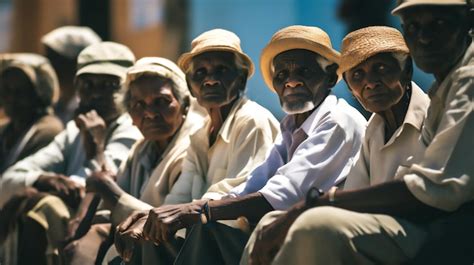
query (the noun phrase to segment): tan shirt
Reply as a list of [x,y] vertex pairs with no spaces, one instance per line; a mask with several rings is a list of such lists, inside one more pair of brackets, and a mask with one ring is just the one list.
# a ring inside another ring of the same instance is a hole
[[131,214],[134,210],[145,210],[162,205],[166,196],[167,196],[181,173],[183,160],[186,156],[190,144],[190,140],[189,136],[194,133],[204,125],[204,120],[207,115],[204,110],[199,106],[194,99],[192,102],[183,124],[166,149],[158,159],[156,156],[157,149],[153,142],[143,141],[137,144],[131,153],[126,163],[122,166],[121,173],[118,174],[117,180],[122,189],[127,192],[120,197],[116,206],[112,211],[111,216],[112,224],[116,225],[122,221]]
[[357,160],[353,166],[346,180],[344,189],[360,189],[392,180],[395,176],[399,166],[408,167],[415,161],[419,161],[425,150],[425,144],[420,140],[421,130],[428,106],[430,101],[428,97],[416,84],[412,82],[412,90],[410,102],[402,125],[397,129],[385,144],[385,123],[382,116],[374,113],[368,123],[363,143]]
[[242,97],[235,103],[219,132],[214,144],[209,146],[210,117],[206,122],[204,127],[191,136],[191,145],[183,165],[182,174],[165,200],[165,204],[173,204],[189,202],[200,197],[218,199],[225,195],[234,187],[242,183],[253,169],[264,161],[267,152],[271,147],[279,131],[279,126],[278,122],[269,111],[252,101]]
[[423,138],[428,145],[423,158],[421,162],[412,165],[408,173],[403,176],[410,191],[421,201],[431,206],[441,209],[451,211],[455,210],[464,203],[474,199],[474,118],[473,114],[474,78],[474,44],[472,42],[465,55],[456,67],[452,70],[441,84],[435,84],[430,91],[431,102],[423,130]]

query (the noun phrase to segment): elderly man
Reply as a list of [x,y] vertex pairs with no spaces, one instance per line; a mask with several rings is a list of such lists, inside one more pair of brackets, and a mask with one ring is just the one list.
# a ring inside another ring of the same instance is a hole
[[[204,127],[194,133],[190,137],[191,144],[183,163],[181,175],[165,198],[164,204],[178,204],[164,206],[156,209],[173,210],[176,217],[189,211],[196,213],[200,211],[203,202],[195,203],[189,203],[194,199],[208,198],[217,199],[227,194],[231,189],[245,181],[248,174],[264,160],[279,131],[277,122],[268,110],[244,97],[247,79],[253,74],[254,68],[252,61],[241,49],[240,40],[234,33],[220,29],[216,29],[205,32],[193,40],[191,51],[182,55],[177,63],[185,72],[189,90],[208,114]],[[136,235],[140,235],[148,215],[148,211],[134,215],[123,222],[116,236],[116,247],[125,260],[129,260],[130,256],[123,254],[131,254],[131,241]],[[151,264],[154,260],[143,260],[143,264]],[[131,231],[140,231],[132,234]],[[171,261],[160,261],[167,263]]]
[[[70,216],[67,206],[75,208],[80,201],[85,179],[89,173],[99,170],[108,170],[116,173],[120,164],[127,159],[130,148],[141,135],[128,114],[124,114],[120,104],[120,99],[123,93],[121,85],[125,77],[127,67],[132,66],[134,62],[134,55],[127,47],[117,43],[103,42],[90,46],[82,51],[78,58],[78,69],[75,82],[81,99],[75,120],[68,123],[66,129],[62,132],[47,146],[36,153],[20,161],[6,171],[1,179],[0,204],[4,205],[14,193],[29,187],[33,187],[42,192],[46,192],[57,196],[46,196],[33,206],[27,214],[29,222],[36,222],[41,225],[40,231],[46,232],[47,240],[50,245],[49,254],[64,240],[66,231],[65,222]],[[13,218],[8,210],[22,211],[11,206],[16,201],[9,201],[1,214],[1,218]],[[45,250],[46,245],[34,245],[39,249]],[[0,237],[5,235],[3,230]],[[32,244],[38,243],[30,240]],[[30,236],[25,236],[26,241]],[[38,264],[43,261],[39,259]]]
[[[334,190],[323,196],[309,193],[307,203],[302,202],[271,224],[260,229],[251,257],[251,264],[269,263],[274,256],[273,264],[305,263],[316,264],[397,264],[407,262],[415,256],[422,246],[431,240],[440,240],[439,232],[446,224],[463,227],[456,232],[461,238],[451,238],[451,244],[456,243],[458,252],[446,247],[439,249],[439,253],[429,255],[450,254],[448,262],[458,264],[472,264],[472,251],[464,250],[472,245],[473,232],[472,225],[473,217],[471,201],[474,197],[472,136],[474,128],[472,111],[473,101],[473,48],[469,30],[472,26],[466,2],[453,0],[439,1],[410,0],[401,2],[394,12],[402,17],[405,40],[416,63],[424,71],[434,74],[437,81],[430,91],[431,101],[426,119],[421,132],[423,140],[427,147],[420,161],[397,173],[393,181],[363,189],[339,192]],[[287,235],[284,241],[273,240],[274,233]],[[282,244],[276,251],[271,246]]]
[[52,31],[43,36],[41,41],[45,49],[45,56],[50,60],[53,67],[58,75],[60,86],[60,96],[58,101],[55,106],[55,113],[62,121],[65,126],[68,121],[74,118],[74,112],[78,105],[78,100],[75,87],[73,83],[76,70],[76,64],[77,58],[80,52],[89,45],[101,42],[101,38],[91,29],[87,27],[69,26],[63,26]]
[[[264,163],[249,174],[246,182],[231,191],[229,198],[211,201],[203,200],[195,202],[191,205],[202,206],[200,211],[173,218],[167,218],[167,209],[156,209],[151,212],[145,227],[145,237],[157,243],[162,243],[176,227],[189,227],[193,226],[175,264],[188,264],[192,263],[207,264],[237,264],[244,246],[248,238],[248,232],[241,231],[242,216],[254,224],[268,211],[287,209],[300,200],[311,186],[316,186],[326,190],[333,186],[343,182],[360,147],[366,120],[343,100],[336,97],[330,93],[338,78],[336,71],[340,53],[333,50],[328,35],[319,28],[302,26],[291,26],[278,31],[264,50],[261,57],[261,70],[267,85],[278,94],[283,110],[288,113],[281,125],[282,135],[273,147]],[[237,222],[223,224],[213,222],[220,220],[233,220],[238,218]],[[212,225],[205,224],[213,221]]]

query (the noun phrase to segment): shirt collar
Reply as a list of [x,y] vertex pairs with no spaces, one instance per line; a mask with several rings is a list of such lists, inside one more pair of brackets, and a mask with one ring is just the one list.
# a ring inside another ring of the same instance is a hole
[[424,120],[429,103],[430,102],[428,96],[412,81],[412,91],[409,105],[402,126],[405,124],[410,124],[414,127],[419,131],[420,131]]
[[[235,116],[237,112],[248,100],[245,96],[243,96],[235,102],[223,124],[219,131],[219,134],[223,141],[224,141],[229,144],[230,140],[230,136],[232,132],[233,123]],[[210,117],[208,121],[209,123],[210,121]]]
[[324,99],[324,100],[311,114],[303,123],[299,128],[295,128],[295,120],[294,115],[287,115],[282,121],[280,126],[282,131],[287,131],[292,132],[298,129],[302,129],[307,135],[310,135],[317,125],[319,121],[326,113],[330,112],[333,107],[337,104],[337,97],[331,94]]

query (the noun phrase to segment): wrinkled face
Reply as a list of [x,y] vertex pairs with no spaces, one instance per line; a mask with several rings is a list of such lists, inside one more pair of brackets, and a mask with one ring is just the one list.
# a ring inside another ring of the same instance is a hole
[[80,99],[79,106],[75,113],[85,113],[91,110],[95,110],[106,122],[110,121],[118,117],[121,113],[121,109],[118,103],[120,94],[120,78],[112,75],[98,74],[82,74],[76,78],[75,86],[78,92]]
[[406,81],[402,81],[405,77],[397,60],[390,53],[382,53],[371,57],[358,65],[347,71],[344,75],[347,83],[352,93],[367,111],[378,113],[389,109],[400,101],[406,90]]
[[426,6],[420,6],[406,9],[401,11],[401,17],[403,25],[404,36],[413,58],[418,67],[426,72],[435,74],[448,72],[462,56],[467,46],[467,42],[469,26],[467,18],[467,12],[460,8],[450,7]]
[[153,77],[141,77],[130,84],[130,102],[128,108],[133,121],[134,125],[137,126],[147,140],[158,141],[168,140],[176,133],[183,121],[183,108],[173,93],[171,81],[165,78]]
[[0,100],[2,103],[6,113],[11,119],[28,120],[34,113],[39,106],[40,108],[40,101],[34,89],[33,85],[25,73],[21,70],[17,68],[9,68],[0,75]]
[[206,108],[216,108],[224,106],[230,103],[239,96],[240,90],[243,90],[246,82],[246,76],[244,72],[237,69],[235,61],[234,54],[230,52],[205,52],[193,58],[191,71],[187,73],[187,79],[191,92],[196,98],[199,104]]
[[317,54],[307,50],[296,49],[284,52],[276,56],[273,61],[274,68],[273,79],[273,85],[279,97],[282,108],[286,113],[291,114],[303,113],[313,109],[322,102],[329,92],[329,88],[327,85],[327,75],[320,66],[317,61]]

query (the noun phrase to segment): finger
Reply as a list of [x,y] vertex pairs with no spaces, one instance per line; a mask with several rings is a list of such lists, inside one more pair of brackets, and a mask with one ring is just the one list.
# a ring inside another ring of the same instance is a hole
[[131,225],[137,221],[139,219],[144,216],[144,213],[138,212],[137,212],[128,217],[121,223],[117,226],[117,231],[119,232],[123,232],[128,229],[129,229]]
[[150,234],[152,226],[154,222],[154,215],[153,210],[150,210],[149,214],[144,226],[143,232],[143,236],[145,240],[151,240],[151,234]]
[[123,241],[122,234],[117,230],[114,237],[114,244],[117,251],[120,256],[123,257],[124,246]]
[[125,243],[125,247],[124,249],[122,258],[127,262],[130,262],[132,258],[135,245],[132,241],[127,240]]

